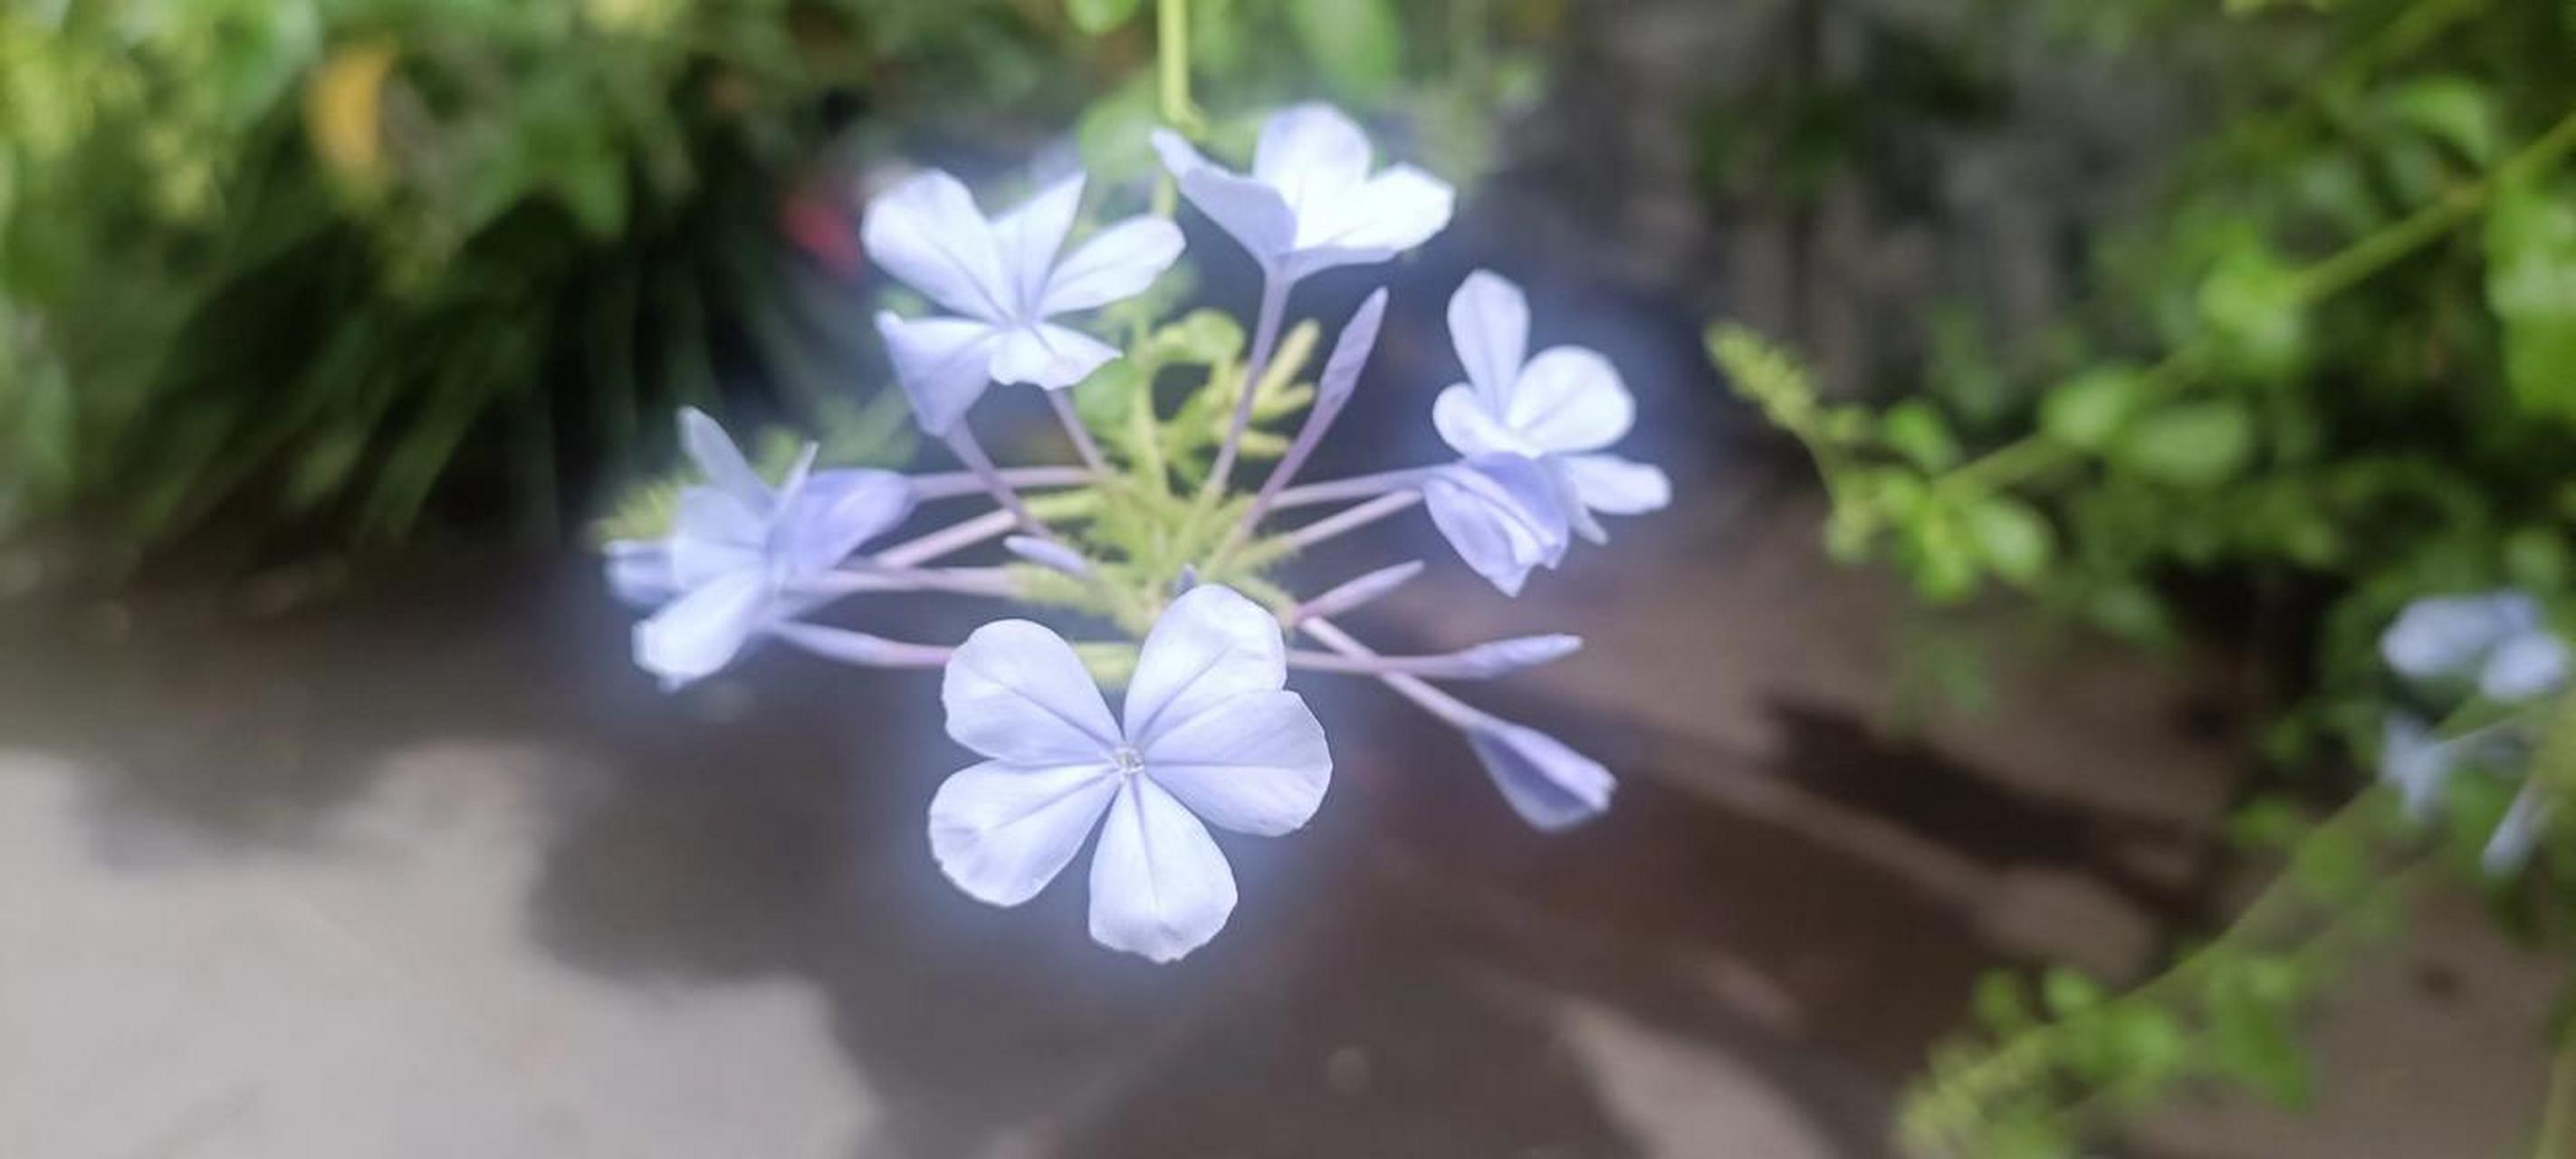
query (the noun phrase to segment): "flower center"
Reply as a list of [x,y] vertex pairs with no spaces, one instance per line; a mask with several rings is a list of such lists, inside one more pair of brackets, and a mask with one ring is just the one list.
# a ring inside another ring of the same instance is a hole
[[1143,772],[1145,764],[1142,754],[1133,746],[1121,745],[1112,753],[1113,767],[1121,779],[1132,779]]

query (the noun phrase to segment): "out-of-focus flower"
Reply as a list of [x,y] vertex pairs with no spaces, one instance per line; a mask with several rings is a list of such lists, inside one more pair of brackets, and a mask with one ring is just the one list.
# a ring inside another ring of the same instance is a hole
[[2520,870],[2536,848],[2548,820],[2552,803],[2547,790],[2535,779],[2524,784],[2491,834],[2481,853],[2481,867],[2491,877],[2506,877]]
[[1448,387],[1434,402],[1434,421],[1444,440],[1463,455],[1515,454],[1536,460],[1544,469],[1574,531],[1597,543],[1607,537],[1593,513],[1636,514],[1663,508],[1670,503],[1670,484],[1661,469],[1600,451],[1629,432],[1635,405],[1614,367],[1599,352],[1563,345],[1527,357],[1529,318],[1526,300],[1516,285],[1481,269],[1468,276],[1449,304],[1448,317],[1453,340],[1470,381]]
[[1467,564],[1507,595],[1517,595],[1533,567],[1554,567],[1562,558],[1570,541],[1568,515],[1550,476],[1537,460],[1513,453],[1481,454],[1432,472],[1422,483],[1423,497],[1435,525]]
[[1423,243],[1447,225],[1455,202],[1453,188],[1417,168],[1398,164],[1371,175],[1372,149],[1360,127],[1336,108],[1308,103],[1272,114],[1260,133],[1250,177],[1214,165],[1174,132],[1156,131],[1152,142],[1185,197],[1239,242],[1272,279],[1294,280],[1332,266],[1379,263]]
[[772,488],[755,473],[732,441],[712,419],[690,407],[678,416],[683,447],[706,480],[682,491],[671,533],[659,542],[624,541],[608,544],[608,578],[613,591],[630,604],[660,608],[633,630],[635,662],[673,688],[712,674],[730,662],[753,635],[808,608],[813,597],[799,585],[834,569],[863,543],[902,522],[913,506],[912,486],[900,475],[878,470],[811,471],[814,448],[810,445],[779,486]]
[[2382,659],[2403,676],[2422,681],[2470,678],[2482,695],[2503,702],[2525,700],[2551,692],[2565,685],[2569,667],[2568,647],[2546,628],[2539,603],[2524,592],[2504,590],[2484,594],[2425,598],[2409,604],[2380,638]]
[[929,808],[929,833],[935,857],[950,880],[979,901],[1014,906],[1037,894],[1071,862],[1096,824],[1102,831],[1091,865],[1090,932],[1100,944],[1168,963],[1207,943],[1224,926],[1238,898],[1231,869],[1202,822],[1237,832],[1275,837],[1301,827],[1318,808],[1330,781],[1331,762],[1322,728],[1299,696],[1285,690],[1285,651],[1278,621],[1250,600],[1223,586],[1202,584],[1176,599],[1147,634],[1118,721],[1069,644],[1047,628],[1019,619],[986,624],[957,649],[946,669],[943,696],[950,736],[988,759],[949,777]]
[[2442,787],[2459,762],[2459,754],[2454,746],[2435,737],[2424,721],[2406,714],[2393,714],[2384,722],[2380,764],[2380,778],[2398,790],[2407,816],[2420,822],[2429,818],[2440,797]]
[[1047,319],[1104,305],[1141,293],[1180,256],[1184,243],[1177,226],[1147,215],[1108,226],[1071,254],[1058,257],[1075,218],[1086,181],[1077,173],[997,219],[986,219],[961,181],[932,169],[875,198],[866,214],[861,236],[870,257],[889,273],[960,316],[909,319],[881,312],[875,320],[921,426],[932,433],[946,433],[991,383],[1029,383],[1050,390],[1072,386],[1118,355],[1115,347]]
[[1543,831],[1558,831],[1586,820],[1606,809],[1617,782],[1605,767],[1539,730],[1490,716],[1482,716],[1463,727],[1469,744],[1507,802],[1526,822]]

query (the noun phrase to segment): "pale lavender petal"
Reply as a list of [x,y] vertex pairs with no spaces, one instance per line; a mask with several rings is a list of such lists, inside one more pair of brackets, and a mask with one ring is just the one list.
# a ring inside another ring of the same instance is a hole
[[1549,349],[1530,360],[1511,389],[1503,420],[1535,449],[1548,453],[1593,451],[1625,435],[1633,423],[1634,403],[1614,367],[1602,355],[1589,349],[1568,346]]
[[968,411],[992,380],[994,356],[1002,338],[989,323],[950,318],[910,320],[882,311],[875,321],[896,370],[897,378],[922,428],[934,434],[945,434]]
[[2487,876],[2499,878],[2513,874],[2526,864],[2539,843],[2548,819],[2550,801],[2538,780],[2525,783],[2492,833],[2482,852],[2481,865]]
[[1662,469],[1608,453],[1556,455],[1552,464],[1563,473],[1583,507],[1616,515],[1633,515],[1659,510],[1670,504],[1672,486]]
[[1012,619],[985,624],[959,646],[946,667],[942,695],[948,733],[955,741],[986,757],[1027,767],[1105,763],[1118,744],[1118,730],[1094,682],[1069,644],[1051,630],[1029,621]]
[[756,629],[768,603],[769,591],[765,577],[756,572],[741,572],[717,578],[693,590],[633,628],[633,649],[636,665],[661,678],[666,686],[675,687],[713,674],[731,661]]
[[682,589],[693,589],[721,575],[762,568],[769,526],[766,518],[752,511],[730,492],[710,486],[694,485],[683,490],[676,504],[672,533],[665,543],[673,582]]
[[2406,816],[2419,821],[2428,819],[2439,800],[2443,785],[2459,762],[2456,747],[2439,740],[2422,721],[2406,715],[2392,715],[2384,722],[2380,764],[2380,779],[2398,789]]
[[1580,494],[1571,475],[1565,468],[1566,455],[1547,455],[1540,461],[1549,477],[1560,507],[1566,513],[1572,534],[1594,544],[1606,544],[1608,540],[1607,530],[1581,500]]
[[1606,768],[1537,729],[1490,718],[1465,732],[1469,743],[1506,800],[1525,821],[1542,831],[1557,831],[1585,821],[1605,810],[1617,783]]
[[1163,730],[1143,752],[1145,774],[1206,822],[1228,830],[1266,836],[1280,835],[1302,826],[1318,808],[1329,786],[1332,763],[1322,726],[1298,694],[1285,691],[1249,692],[1217,703]]
[[1039,304],[1045,296],[1055,260],[1076,217],[1085,185],[1085,176],[1078,172],[1052,185],[992,223],[992,231],[1000,267],[1013,292],[1010,317],[1017,322],[1039,317]]
[[773,536],[773,548],[797,575],[815,575],[835,567],[864,544],[901,523],[909,514],[915,502],[910,482],[899,474],[881,470],[849,469],[820,472],[810,477],[805,485],[787,497]]
[[1465,458],[1493,454],[1509,454],[1535,457],[1539,452],[1500,420],[1470,384],[1452,384],[1436,397],[1433,412],[1434,425],[1445,442]]
[[[1488,271],[1478,270],[1467,276],[1448,304],[1447,318],[1453,343],[1478,398],[1491,414],[1502,414],[1527,356],[1529,313],[1524,295],[1513,283]],[[1462,453],[1477,453],[1461,446]]]
[[992,227],[979,212],[967,187],[945,172],[932,169],[877,197],[866,209],[861,238],[870,257],[887,272],[947,308],[989,323],[1010,321],[1016,288],[1001,264]]
[[1179,596],[1158,618],[1142,646],[1123,709],[1126,738],[1139,749],[1150,749],[1159,735],[1222,702],[1248,693],[1278,690],[1285,685],[1285,643],[1275,616],[1230,588],[1204,583]]
[[1569,524],[1548,476],[1537,463],[1517,456],[1484,456],[1440,471],[1424,481],[1424,497],[1434,524],[1467,564],[1508,595],[1517,595],[1532,567],[1555,565],[1568,546]]
[[936,793],[928,813],[928,831],[934,857],[945,875],[968,895],[993,906],[1016,906],[1037,894],[1071,862],[1116,793],[1121,781],[1113,767],[1101,763],[1025,769],[994,760],[973,766],[948,777]]
[[1367,179],[1372,149],[1362,129],[1345,114],[1325,104],[1309,103],[1280,110],[1266,119],[1257,142],[1252,177],[1278,190],[1295,213],[1302,217],[1320,206],[1328,206],[1353,194]]
[[1317,413],[1329,416],[1337,413],[1354,393],[1359,379],[1373,351],[1381,328],[1388,295],[1384,287],[1372,292],[1344,325],[1322,371],[1317,378],[1314,408]]
[[993,381],[1009,384],[1027,383],[1049,390],[1067,388],[1082,381],[1102,365],[1119,357],[1119,351],[1105,342],[1071,329],[1046,322],[1009,329],[1003,333],[990,365]]
[[1295,214],[1279,191],[1261,182],[1225,171],[1209,162],[1178,135],[1162,129],[1151,138],[1167,169],[1174,175],[1184,196],[1230,235],[1265,269],[1275,266],[1295,244],[1298,224]]
[[1581,649],[1584,640],[1579,636],[1568,634],[1544,634],[1493,641],[1463,649],[1456,656],[1474,677],[1491,678],[1550,663]]
[[1090,933],[1099,944],[1162,962],[1174,961],[1208,942],[1223,928],[1238,898],[1230,866],[1201,823],[1171,795],[1143,777],[1126,779],[1106,816],[1091,870]]
[[2509,639],[2537,628],[2541,620],[2537,602],[2520,592],[2503,591],[2488,594],[2425,598],[2410,603],[2380,638],[2381,655],[2393,670],[2412,679],[2429,680],[2460,675],[2479,665],[2490,652]]
[[1160,217],[1138,216],[1108,227],[1089,239],[1052,271],[1039,302],[1037,313],[1040,317],[1093,308],[1129,298],[1147,289],[1183,253],[1184,239],[1178,227]]
[[766,516],[772,499],[772,492],[747,462],[734,442],[714,420],[694,407],[681,407],[678,420],[683,450],[697,467],[708,484],[731,496],[756,518]]
[[1382,261],[1423,244],[1447,225],[1454,209],[1454,189],[1419,169],[1401,165],[1390,168],[1339,199],[1300,206],[1297,213],[1296,249],[1313,252],[1324,266]]
[[2486,698],[2508,702],[2525,700],[2551,693],[2565,685],[2570,665],[2567,645],[2545,631],[2533,630],[2505,641],[2493,651],[2479,673],[2479,690]]
[[670,552],[665,544],[657,542],[613,541],[603,547],[607,582],[614,598],[632,607],[646,608],[657,607],[677,596],[681,588],[674,578]]

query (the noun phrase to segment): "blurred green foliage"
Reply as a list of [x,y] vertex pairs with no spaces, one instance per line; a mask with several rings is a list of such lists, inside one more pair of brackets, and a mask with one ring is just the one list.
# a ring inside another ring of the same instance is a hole
[[[0,4],[0,530],[74,513],[101,539],[146,546],[219,525],[227,540],[320,531],[383,540],[407,534],[435,495],[460,512],[511,511],[540,533],[588,503],[591,486],[658,457],[671,405],[731,398],[819,433],[842,462],[898,455],[908,425],[871,400],[882,380],[862,302],[849,295],[861,174],[898,139],[934,139],[1023,160],[1079,113],[1082,152],[1112,179],[1146,174],[1145,132],[1156,120],[1153,13],[1189,21],[1189,67],[1212,78],[1221,136],[1263,102],[1323,94],[1404,118],[1426,139],[1429,162],[1464,177],[1483,166],[1486,119],[1536,79],[1531,55],[1496,45],[1543,36],[1552,5],[1506,0],[1415,6],[1379,0],[494,0],[9,0]],[[782,234],[812,257],[783,261]]]
[[[1811,452],[1832,499],[1825,541],[1838,558],[1890,561],[1929,603],[1957,604],[1999,586],[2133,640],[2169,645],[2195,623],[2238,623],[2262,593],[2297,592],[2266,610],[2299,621],[2284,634],[2308,649],[2282,666],[2301,702],[2266,735],[2271,756],[2293,765],[2340,753],[2371,754],[2394,692],[2373,645],[2401,605],[2420,596],[2517,586],[2563,607],[2576,581],[2576,136],[2576,8],[2550,0],[2057,0],[2038,6],[2069,52],[2150,56],[2194,88],[2209,126],[2152,207],[2091,244],[2091,295],[2031,350],[1991,352],[1962,314],[1933,319],[1922,393],[1886,408],[1825,399],[1795,355],[1738,326],[1712,328],[1708,348],[1735,388]],[[2511,790],[2500,778],[2455,777],[2438,839],[2394,822],[2384,792],[2366,793],[2323,826],[2286,804],[2258,804],[2237,818],[2243,837],[2284,857],[2282,876],[2228,927],[2145,983],[2115,993],[2061,968],[2030,989],[2008,975],[1989,981],[1974,1001],[1982,1031],[1943,1050],[1908,1099],[1901,1130],[1917,1149],[1940,1155],[2026,1157],[2078,1155],[2179,1082],[2219,1080],[2297,1105],[2313,1085],[2298,1029],[2349,956],[2395,926],[2422,866],[2468,875]],[[2562,849],[2534,874],[2496,888],[2501,910],[2526,932],[2556,934],[2576,918],[2576,893]],[[2572,1120],[2542,1126],[2540,1154],[2571,1144]]]

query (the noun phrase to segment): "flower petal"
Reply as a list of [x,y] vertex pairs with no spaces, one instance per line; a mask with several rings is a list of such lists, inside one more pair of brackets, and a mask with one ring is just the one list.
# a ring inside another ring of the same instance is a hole
[[1392,166],[1341,198],[1299,207],[1296,218],[1296,249],[1311,254],[1316,267],[1381,261],[1426,242],[1448,224],[1454,208],[1454,191],[1449,185],[1412,166]]
[[910,482],[899,474],[883,470],[847,469],[818,472],[785,500],[772,546],[796,574],[811,576],[835,567],[865,543],[893,528],[909,515],[915,500]]
[[607,583],[614,598],[632,607],[657,607],[675,597],[681,589],[674,578],[670,551],[664,543],[636,541],[612,541],[603,548]]
[[1179,228],[1165,219],[1144,215],[1115,224],[1094,235],[1053,270],[1038,301],[1037,317],[1093,308],[1129,298],[1144,291],[1179,258],[1185,243]]
[[992,233],[1001,271],[1014,292],[1007,302],[1013,320],[1034,320],[1056,259],[1076,217],[1087,179],[1078,171],[1052,185],[993,222]]
[[667,687],[675,687],[718,672],[738,654],[768,606],[768,584],[758,571],[743,571],[719,577],[696,588],[633,628],[633,654],[637,665],[661,678]]
[[1125,780],[1104,821],[1091,872],[1090,933],[1100,944],[1163,962],[1174,961],[1208,942],[1222,929],[1238,898],[1230,867],[1202,824],[1168,793],[1142,777]]
[[992,226],[982,216],[965,186],[948,173],[931,169],[876,197],[866,210],[861,237],[870,257],[895,277],[949,309],[995,324],[1011,319],[1015,290],[1001,263]]
[[1552,458],[1583,507],[1618,515],[1642,514],[1669,506],[1672,486],[1661,468],[1605,453],[1557,455]]
[[2493,831],[2481,855],[2481,867],[2489,877],[2498,878],[2510,875],[2526,864],[2537,846],[2548,818],[2550,801],[2537,781],[2527,781]]
[[1434,424],[1444,441],[1463,456],[1470,457],[1491,454],[1511,454],[1535,457],[1538,453],[1518,433],[1502,423],[1475,388],[1467,384],[1453,384],[1436,397],[1433,412]]
[[731,493],[711,486],[695,485],[685,488],[678,499],[670,537],[665,541],[673,584],[682,589],[693,589],[721,575],[760,568],[768,532],[768,520],[750,509]]
[[992,380],[995,352],[1000,344],[1000,334],[988,323],[952,318],[910,320],[882,311],[875,320],[896,370],[897,377],[923,429],[934,434],[946,433],[965,414]]
[[1526,358],[1529,316],[1525,297],[1516,285],[1488,271],[1480,270],[1470,273],[1448,303],[1447,318],[1453,343],[1473,387],[1490,412],[1501,414]]
[[2489,655],[2479,674],[2479,691],[2492,700],[2511,702],[2531,699],[2557,690],[2566,683],[2570,660],[2567,646],[2552,634],[2536,629],[2506,640]]
[[1102,365],[1120,356],[1118,349],[1088,335],[1051,323],[1038,323],[1004,331],[991,363],[993,380],[1007,384],[1026,383],[1050,390],[1061,389],[1077,384]]
[[678,420],[683,450],[697,467],[709,485],[732,497],[757,518],[766,515],[772,501],[772,492],[749,465],[734,442],[713,419],[694,407],[681,407]]
[[1532,567],[1553,565],[1562,558],[1570,537],[1567,517],[1544,470],[1532,460],[1517,456],[1490,454],[1436,472],[1424,483],[1424,498],[1434,523],[1466,563],[1507,595],[1517,595]]
[[1119,733],[1095,684],[1069,644],[1052,631],[1028,620],[996,620],[976,630],[956,649],[945,669],[942,693],[948,734],[960,744],[989,758],[1027,766],[1050,766],[1104,762],[1117,745]]
[[1507,802],[1526,822],[1543,831],[1558,831],[1604,812],[1617,783],[1605,767],[1536,729],[1492,718],[1466,732],[1468,741]]
[[1633,423],[1634,403],[1614,367],[1599,352],[1569,345],[1544,351],[1530,361],[1511,388],[1502,419],[1542,453],[1595,451],[1625,435]]
[[2391,716],[2384,722],[2380,764],[2380,779],[2398,789],[2406,816],[2419,821],[2429,818],[2440,797],[2442,787],[2459,761],[2455,747],[2439,741],[2421,720],[2400,714]]
[[1144,752],[1145,774],[1202,819],[1227,830],[1269,836],[1291,832],[1312,817],[1329,787],[1332,764],[1323,728],[1303,700],[1295,693],[1281,690],[1246,693],[1217,703],[1164,729]]
[[1259,134],[1252,177],[1278,190],[1293,212],[1302,218],[1314,207],[1332,204],[1347,196],[1367,179],[1372,149],[1362,129],[1341,111],[1322,103],[1308,103],[1280,110],[1267,118]]
[[1026,769],[994,760],[973,766],[950,776],[936,792],[928,814],[928,831],[934,857],[948,878],[971,897],[995,906],[1017,906],[1041,891],[1076,855],[1122,783],[1112,766],[1098,763]]
[[2429,680],[2456,676],[2479,664],[2486,655],[2508,639],[2537,628],[2542,620],[2536,600],[2519,592],[2501,591],[2486,594],[2423,598],[2409,604],[2380,638],[2381,655],[2391,668],[2410,679]]
[[1222,584],[1203,584],[1178,597],[1158,618],[1142,646],[1122,711],[1126,738],[1139,749],[1151,749],[1159,735],[1219,703],[1248,693],[1280,690],[1285,685],[1284,635],[1274,615]]
[[1160,129],[1151,138],[1167,169],[1174,175],[1184,196],[1237,241],[1264,269],[1273,269],[1295,244],[1298,227],[1297,217],[1279,191],[1259,181],[1234,174],[1213,165],[1177,134]]

